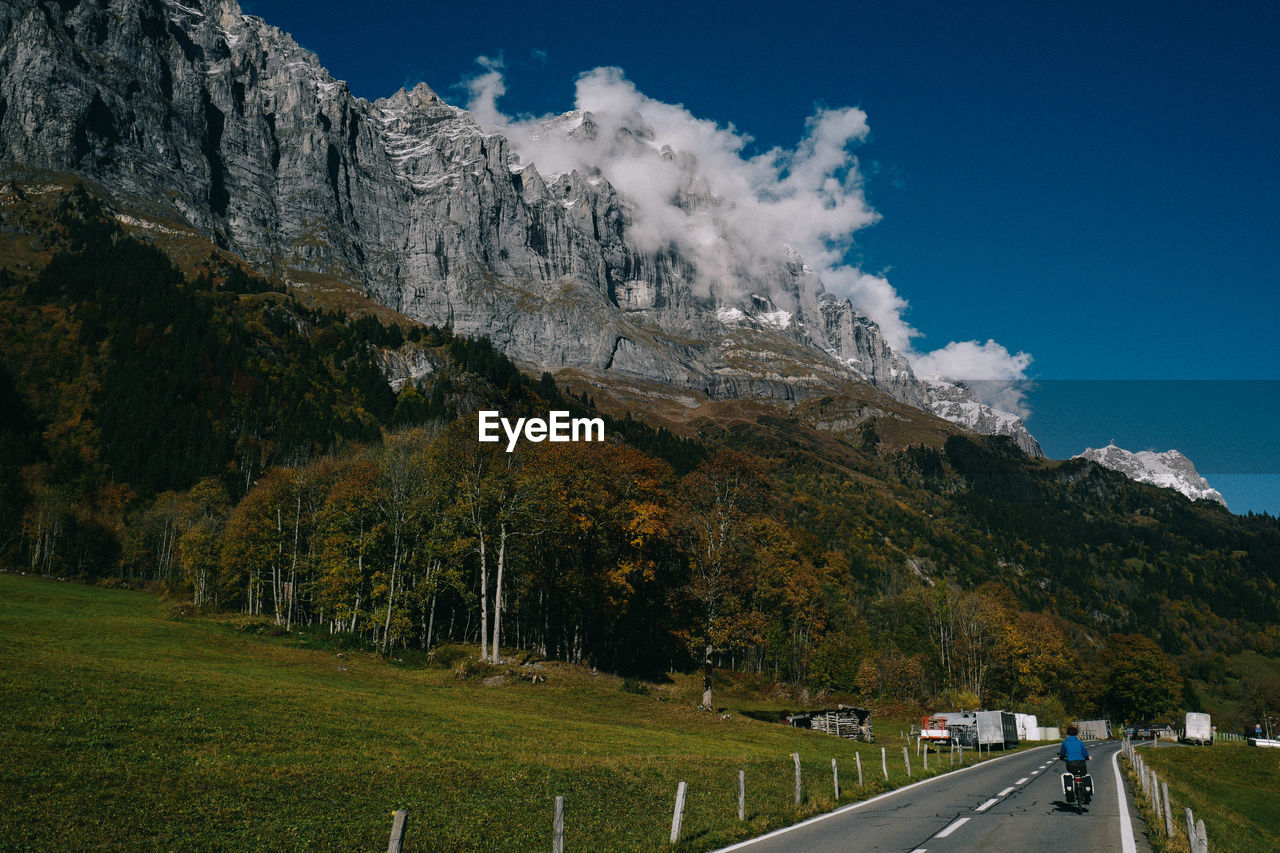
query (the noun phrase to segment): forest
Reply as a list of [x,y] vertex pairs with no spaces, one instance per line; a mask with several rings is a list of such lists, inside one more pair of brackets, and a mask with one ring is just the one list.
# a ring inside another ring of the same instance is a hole
[[[515,654],[566,660],[642,679],[702,668],[708,708],[715,684],[728,677],[805,696],[933,706],[1015,706],[1054,721],[1094,712],[1137,721],[1219,702],[1242,720],[1280,707],[1280,685],[1232,673],[1231,657],[1245,651],[1280,659],[1280,522],[1269,516],[1239,516],[1128,480],[1086,461],[1034,462],[1005,440],[962,435],[896,449],[879,440],[873,421],[846,439],[820,434],[785,413],[729,428],[709,423],[685,433],[598,411],[590,395],[565,391],[551,375],[527,376],[487,342],[444,329],[309,306],[278,284],[212,254],[196,271],[183,271],[153,245],[126,235],[98,202],[80,189],[5,239],[35,240],[48,258],[41,267],[0,269],[0,558],[10,567],[49,576],[150,587],[204,611],[249,613],[279,631],[322,632],[380,656],[413,662],[444,645],[464,644],[489,664]],[[606,419],[606,443],[501,445],[476,442],[476,412],[485,407],[513,416],[559,409]],[[424,379],[392,389],[388,368],[410,359],[430,365]]]

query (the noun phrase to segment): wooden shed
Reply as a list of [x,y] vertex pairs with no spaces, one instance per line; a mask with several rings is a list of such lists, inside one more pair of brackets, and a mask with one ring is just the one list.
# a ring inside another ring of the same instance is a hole
[[870,719],[872,713],[870,709],[839,705],[833,709],[818,710],[787,715],[785,719],[789,725],[799,728],[807,728],[856,741],[874,742],[874,735]]

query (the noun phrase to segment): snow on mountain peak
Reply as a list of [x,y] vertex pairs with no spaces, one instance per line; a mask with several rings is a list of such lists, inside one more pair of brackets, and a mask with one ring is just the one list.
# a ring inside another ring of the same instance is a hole
[[928,394],[928,410],[937,416],[981,434],[1010,436],[1032,458],[1042,458],[1044,454],[1037,440],[1029,432],[1022,417],[1017,414],[997,409],[976,399],[971,390],[963,383],[933,379],[924,381]]
[[1198,474],[1191,460],[1177,450],[1171,450],[1163,452],[1141,451],[1134,453],[1110,443],[1104,448],[1088,448],[1073,458],[1084,458],[1124,474],[1135,481],[1176,490],[1192,500],[1212,500],[1226,507],[1226,502],[1222,495]]

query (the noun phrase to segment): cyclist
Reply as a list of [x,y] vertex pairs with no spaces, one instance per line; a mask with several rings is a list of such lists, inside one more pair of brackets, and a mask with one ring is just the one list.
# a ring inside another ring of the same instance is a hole
[[[1087,762],[1090,758],[1086,745],[1078,738],[1079,730],[1077,726],[1072,725],[1067,728],[1067,736],[1060,747],[1059,758],[1066,762],[1067,775],[1063,777],[1064,789],[1069,801],[1074,798],[1073,784],[1070,780],[1076,777],[1083,779],[1090,788],[1090,780],[1087,774]],[[1086,786],[1086,793],[1092,792]]]

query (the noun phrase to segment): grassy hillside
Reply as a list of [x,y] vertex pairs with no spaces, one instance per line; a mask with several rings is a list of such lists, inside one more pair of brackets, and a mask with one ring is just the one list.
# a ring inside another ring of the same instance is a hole
[[[789,406],[756,400],[708,401],[654,385],[601,387],[584,374],[530,376],[488,343],[378,313],[332,312],[206,248],[182,251],[80,188],[29,187],[0,190],[0,562],[52,577],[154,584],[204,610],[273,615],[277,625],[341,628],[352,648],[418,656],[442,643],[475,643],[486,614],[505,614],[491,633],[546,656],[630,676],[693,669],[711,648],[711,666],[768,687],[931,708],[983,705],[1032,711],[1048,723],[1097,714],[1142,723],[1205,707],[1232,728],[1274,712],[1280,697],[1280,520],[1238,516],[1082,461],[1030,460],[1005,439],[973,436],[863,386]],[[476,441],[475,411],[488,407],[517,417],[558,409],[604,416],[608,442],[570,447],[523,443],[513,455]]]
[[1280,850],[1280,750],[1250,747],[1238,742],[1221,741],[1212,747],[1143,748],[1141,752],[1145,761],[1168,786],[1175,819],[1175,842],[1179,838],[1185,850],[1184,808],[1190,807],[1195,817],[1204,820],[1211,850],[1223,853],[1256,853],[1263,850]]
[[[386,843],[393,808],[412,811],[406,850],[529,850],[548,844],[554,796],[566,797],[566,837],[573,849],[655,849],[665,847],[676,783],[686,780],[690,790],[682,849],[705,849],[833,806],[829,760],[839,759],[846,800],[880,791],[879,746],[888,747],[891,782],[903,783],[901,720],[878,720],[879,743],[857,744],[746,717],[760,702],[730,698],[731,710],[717,715],[694,712],[696,685],[683,680],[646,686],[566,665],[509,666],[459,678],[458,663],[417,668],[389,664],[364,653],[317,647],[318,637],[258,637],[255,624],[182,617],[174,606],[142,592],[105,589],[0,573],[0,667],[6,682],[0,741],[12,745],[0,770],[0,836],[6,849],[378,849]],[[806,801],[798,810],[793,804],[792,751],[802,754]],[[748,821],[736,821],[737,770],[747,773]],[[857,790],[854,751],[862,752],[868,787]],[[546,676],[537,684],[504,673],[510,670]]]

